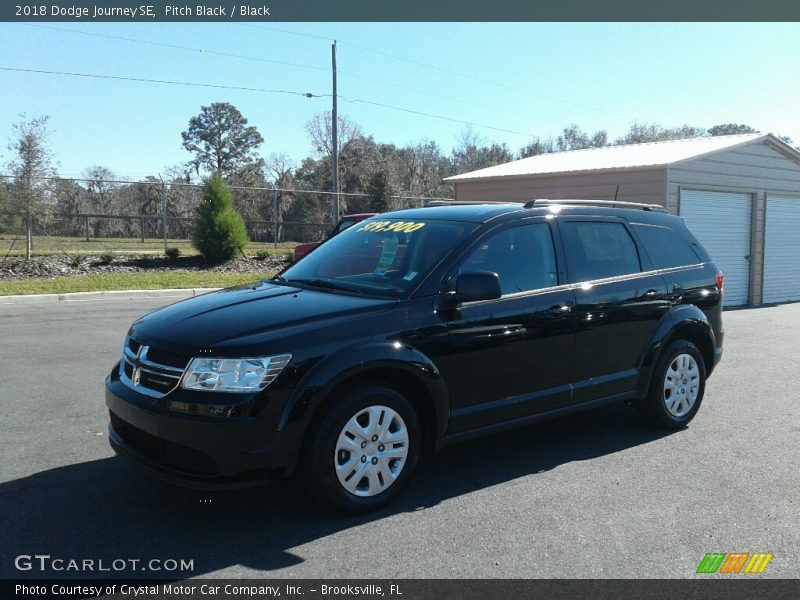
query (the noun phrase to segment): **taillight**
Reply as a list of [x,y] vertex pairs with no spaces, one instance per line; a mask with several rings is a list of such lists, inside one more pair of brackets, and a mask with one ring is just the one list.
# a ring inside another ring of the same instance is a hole
[[724,287],[724,276],[722,272],[718,271],[715,278],[716,280],[716,285],[719,291],[723,293]]

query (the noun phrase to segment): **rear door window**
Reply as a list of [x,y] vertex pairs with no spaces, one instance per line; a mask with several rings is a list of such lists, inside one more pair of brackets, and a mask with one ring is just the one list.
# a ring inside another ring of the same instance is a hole
[[563,234],[570,278],[574,282],[586,281],[636,273],[641,271],[641,265],[636,244],[623,223],[610,221],[562,221],[561,226]]
[[656,269],[662,269],[697,264],[703,262],[692,248],[687,240],[677,232],[667,227],[634,223],[633,228]]

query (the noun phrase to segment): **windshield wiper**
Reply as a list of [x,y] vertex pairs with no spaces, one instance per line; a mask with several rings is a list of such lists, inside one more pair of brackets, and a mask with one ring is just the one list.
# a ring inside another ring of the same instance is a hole
[[310,287],[315,287],[340,291],[353,292],[360,294],[364,294],[365,292],[359,289],[326,279],[314,278],[301,278],[299,279],[291,279],[289,280],[283,279],[284,282],[291,284],[296,283],[302,285],[306,285]]
[[261,281],[263,283],[269,283],[281,285],[289,285],[289,282],[283,276],[279,275],[275,275],[268,278],[262,278]]

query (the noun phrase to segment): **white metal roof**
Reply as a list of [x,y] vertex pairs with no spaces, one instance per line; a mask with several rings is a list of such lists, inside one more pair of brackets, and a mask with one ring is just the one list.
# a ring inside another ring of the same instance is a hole
[[539,155],[446,178],[445,181],[462,181],[504,177],[527,176],[613,169],[629,169],[653,166],[664,166],[737,147],[757,141],[773,141],[797,155],[796,151],[771,134],[747,134],[694,138],[569,151]]

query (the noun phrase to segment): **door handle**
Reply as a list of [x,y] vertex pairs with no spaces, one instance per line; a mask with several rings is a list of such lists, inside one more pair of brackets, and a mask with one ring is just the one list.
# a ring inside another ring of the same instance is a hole
[[565,316],[572,312],[573,305],[570,303],[562,305],[555,305],[550,307],[549,312],[551,315],[556,317]]
[[647,290],[643,295],[643,299],[652,299],[657,297],[658,295],[658,291],[654,289],[649,289],[651,290]]

